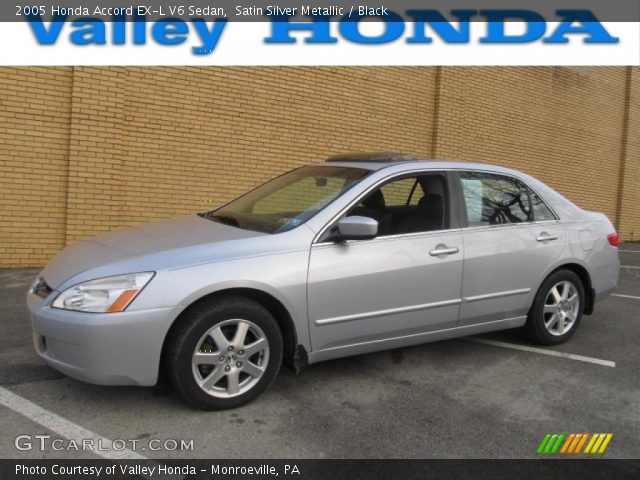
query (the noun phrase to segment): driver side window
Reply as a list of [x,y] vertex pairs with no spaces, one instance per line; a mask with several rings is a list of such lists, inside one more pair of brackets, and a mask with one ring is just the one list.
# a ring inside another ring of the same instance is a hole
[[444,174],[425,174],[421,175],[406,176],[389,181],[363,198],[357,205],[348,212],[347,217],[356,215],[373,218],[379,222],[378,236],[384,236],[405,234],[440,230],[448,228],[446,180]]

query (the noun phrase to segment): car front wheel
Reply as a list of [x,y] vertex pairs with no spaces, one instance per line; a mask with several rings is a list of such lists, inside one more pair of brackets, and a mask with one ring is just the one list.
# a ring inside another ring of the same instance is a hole
[[585,294],[583,285],[580,279],[574,272],[567,270],[560,270],[551,274],[542,284],[537,293],[527,319],[524,329],[526,336],[533,341],[545,345],[553,345],[565,342],[577,329],[583,314]]
[[187,402],[201,409],[216,410],[236,407],[245,404],[267,389],[278,374],[282,358],[282,337],[277,323],[269,311],[257,303],[243,297],[227,296],[212,299],[195,306],[182,318],[170,335],[165,357],[165,364],[169,380],[179,395]]

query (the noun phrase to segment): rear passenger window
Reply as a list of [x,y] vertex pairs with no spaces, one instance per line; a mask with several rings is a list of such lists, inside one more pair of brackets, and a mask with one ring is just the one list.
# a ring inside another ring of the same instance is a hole
[[460,175],[466,207],[469,226],[475,226],[520,223],[533,221],[533,213],[529,190],[522,182],[509,177],[492,174],[473,172],[461,172]]
[[537,221],[544,221],[557,220],[553,213],[536,193],[530,190],[530,195],[533,212],[534,220]]

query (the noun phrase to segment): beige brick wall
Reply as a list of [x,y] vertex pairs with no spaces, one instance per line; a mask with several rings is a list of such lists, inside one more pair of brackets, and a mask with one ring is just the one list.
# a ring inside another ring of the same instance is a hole
[[71,243],[86,236],[108,231],[121,225],[123,216],[122,209],[124,205],[122,172],[127,152],[127,131],[124,127],[125,107],[126,70],[122,68],[75,68],[73,94],[73,103],[71,111],[71,136],[69,152],[68,208],[66,224],[66,244]]
[[583,208],[605,212],[613,222],[616,214],[623,132],[626,83],[626,68],[509,67],[505,68],[444,68],[441,73],[438,115],[434,157],[473,159],[521,169],[537,177],[564,194]]
[[619,227],[620,233],[623,238],[637,241],[640,240],[640,68],[633,68],[628,71],[628,94],[629,98],[627,116],[627,124],[624,164],[624,172],[621,178],[621,190],[619,220]]
[[[627,68],[513,68],[341,67],[213,68],[83,67],[46,69],[32,68],[0,69],[0,106],[0,140],[0,167],[2,192],[0,266],[42,265],[66,243],[118,227],[203,209],[224,201],[273,176],[298,165],[321,160],[333,153],[367,150],[402,150],[430,156],[475,159],[521,168],[545,180],[584,207],[605,211],[614,220],[619,213],[622,234],[627,238],[640,233],[637,178],[640,168],[638,92],[638,68],[627,82]],[[625,113],[628,117],[627,147],[623,150]],[[625,99],[630,91],[634,99],[626,111]],[[627,173],[621,177],[622,157]]]
[[[274,176],[299,165],[321,161],[328,155],[346,151],[375,150],[409,150],[427,154],[431,149],[429,132],[433,129],[434,71],[425,69],[379,68],[280,68],[138,68],[130,69],[125,93],[126,101],[123,129],[127,145],[124,157],[123,188],[126,203],[124,223],[128,224],[206,208],[225,201]],[[86,233],[94,233],[88,224]]]
[[69,154],[71,93],[73,80],[72,68],[0,68],[0,267],[11,267],[42,264],[60,250],[65,244],[67,187],[67,177]]

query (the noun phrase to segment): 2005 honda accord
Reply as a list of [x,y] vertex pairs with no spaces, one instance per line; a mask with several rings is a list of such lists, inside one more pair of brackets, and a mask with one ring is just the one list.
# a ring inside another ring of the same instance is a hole
[[45,267],[28,293],[36,351],[48,364],[74,378],[98,384],[151,386],[165,376],[183,399],[202,409],[221,409],[241,405],[259,395],[273,382],[283,361],[296,369],[323,360],[520,326],[531,340],[548,346],[566,341],[577,329],[581,319],[617,285],[619,267],[616,232],[605,215],[583,210],[546,185],[521,172],[495,166],[463,162],[425,161],[403,154],[356,154],[331,157],[327,162],[295,169],[212,211],[185,216],[108,233],[66,248]]

